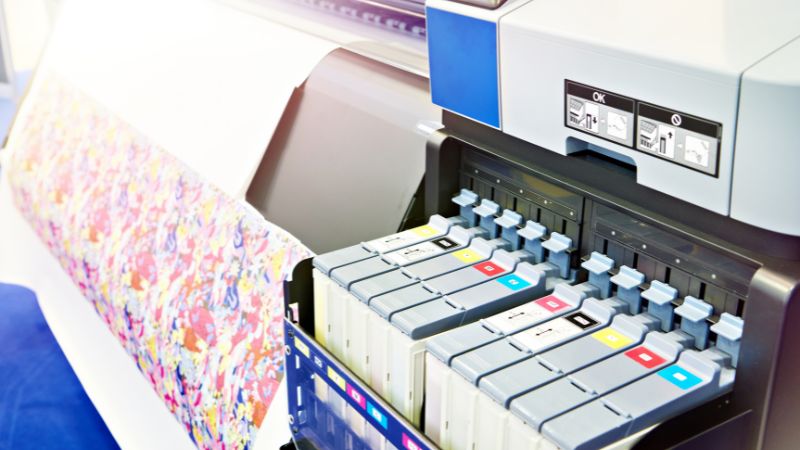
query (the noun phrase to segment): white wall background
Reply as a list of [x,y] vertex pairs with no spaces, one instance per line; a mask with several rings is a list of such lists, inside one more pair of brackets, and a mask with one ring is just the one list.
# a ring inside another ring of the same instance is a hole
[[37,63],[41,52],[44,48],[60,2],[56,0],[4,0],[3,3],[10,40],[13,65],[17,71],[31,71]]

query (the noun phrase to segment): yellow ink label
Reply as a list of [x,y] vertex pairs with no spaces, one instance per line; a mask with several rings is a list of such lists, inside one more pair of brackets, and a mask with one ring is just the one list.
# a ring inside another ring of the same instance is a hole
[[429,225],[424,225],[411,229],[414,233],[422,237],[431,237],[437,235],[437,230]]
[[296,337],[295,336],[294,341],[295,348],[303,354],[308,358],[310,357],[310,350],[308,346],[298,338]]
[[461,261],[467,264],[475,263],[481,259],[481,256],[474,251],[470,249],[464,249],[452,253],[452,255],[459,259]]
[[327,375],[341,390],[346,391],[346,383],[344,379],[335,371],[329,366],[327,369]]
[[626,346],[632,343],[631,339],[611,328],[608,328],[592,333],[592,338],[593,337],[613,349],[618,349]]

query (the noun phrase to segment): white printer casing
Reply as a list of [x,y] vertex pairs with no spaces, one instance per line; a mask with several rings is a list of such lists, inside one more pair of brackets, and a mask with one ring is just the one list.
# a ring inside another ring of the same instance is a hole
[[[492,11],[444,0],[430,0],[427,4],[429,18],[432,10],[496,23],[497,86],[473,86],[469,94],[482,99],[496,89],[499,123],[490,124],[507,134],[564,155],[588,149],[634,166],[638,183],[709,210],[767,230],[800,236],[800,168],[800,153],[793,148],[795,124],[800,116],[800,2],[773,0],[762,2],[742,0],[699,2],[679,0],[665,4],[627,0],[596,2],[557,0],[512,1]],[[437,77],[449,58],[431,49],[431,84],[434,101],[449,111],[482,121],[450,101]],[[440,38],[446,28],[429,20],[429,42]],[[569,107],[574,107],[575,123],[569,124]],[[583,90],[583,98],[573,95],[573,89]],[[463,52],[471,51],[465,38]],[[603,103],[617,97],[614,106]]]

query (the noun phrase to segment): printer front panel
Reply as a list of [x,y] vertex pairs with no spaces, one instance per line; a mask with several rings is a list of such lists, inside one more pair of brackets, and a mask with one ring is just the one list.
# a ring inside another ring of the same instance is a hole
[[[738,77],[734,74],[703,67],[688,67],[649,55],[604,46],[602,42],[588,42],[569,35],[571,12],[564,11],[564,28],[558,36],[547,31],[554,24],[537,24],[536,1],[503,17],[500,22],[500,75],[502,115],[502,130],[506,133],[563,155],[590,150],[634,166],[638,183],[718,213],[728,215],[729,209],[735,126],[738,96]],[[577,96],[571,85],[586,91]]]

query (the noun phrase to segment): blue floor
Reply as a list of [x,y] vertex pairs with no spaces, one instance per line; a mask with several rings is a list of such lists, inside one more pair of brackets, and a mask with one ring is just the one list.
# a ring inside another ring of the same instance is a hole
[[41,449],[115,449],[119,448],[103,421],[90,401],[52,334],[40,310],[34,293],[24,288],[0,283],[0,450]]

